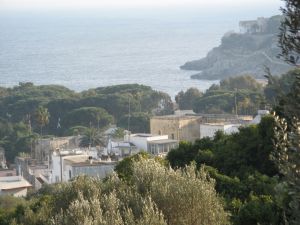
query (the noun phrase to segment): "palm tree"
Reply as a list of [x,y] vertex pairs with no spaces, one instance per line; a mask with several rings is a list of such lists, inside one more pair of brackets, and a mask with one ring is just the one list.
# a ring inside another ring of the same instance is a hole
[[98,145],[100,145],[104,146],[105,142],[103,139],[103,138],[99,132],[95,128],[91,127],[92,128],[88,128],[85,133],[82,137],[80,141],[80,146],[83,147],[94,147]]
[[39,106],[36,112],[36,119],[40,127],[40,136],[42,136],[43,128],[43,127],[49,123],[50,113],[49,114],[48,109],[42,106]]

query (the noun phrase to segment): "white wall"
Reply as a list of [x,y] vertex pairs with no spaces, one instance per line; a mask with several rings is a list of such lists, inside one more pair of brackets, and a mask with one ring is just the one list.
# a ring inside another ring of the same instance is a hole
[[[109,164],[99,164],[93,165],[87,166],[89,165],[72,167],[72,178],[79,175],[83,175],[82,174],[94,177],[97,177],[102,179],[106,177],[113,172],[115,167],[116,163],[113,163]],[[67,174],[69,177],[69,170],[67,170]]]
[[227,134],[231,134],[239,132],[239,127],[242,125],[238,124],[232,124],[228,125],[225,125],[224,129],[224,133]]
[[219,124],[200,124],[200,138],[207,137],[214,137],[215,133],[218,131],[222,131],[226,134],[230,134],[235,133],[239,131],[238,128],[242,125],[238,124],[225,124],[227,125]]
[[164,140],[168,139],[168,135],[149,136],[140,136],[136,135],[132,134],[134,135],[130,135],[130,140],[127,140],[134,144],[137,148],[141,150],[148,151],[148,141],[163,140]]
[[[61,181],[61,172],[62,174],[62,181],[65,182],[69,181],[72,178],[81,174],[91,176],[96,176],[102,178],[106,177],[109,174],[114,170],[115,164],[116,163],[111,163],[105,164],[105,163],[89,165],[84,164],[82,165],[83,166],[79,165],[74,166],[71,162],[66,161],[66,159],[70,159],[74,158],[83,157],[87,158],[89,155],[85,154],[79,155],[74,155],[62,156],[62,163],[59,155],[52,154],[52,175],[50,181],[52,183],[62,182]],[[61,162],[62,164],[62,172],[61,169]],[[70,170],[71,172],[71,178],[70,175]]]
[[217,131],[222,130],[220,131],[224,131],[224,125],[220,125],[204,124],[200,124],[200,138],[209,137],[213,137]]
[[52,155],[52,172],[50,180],[51,183],[56,183],[61,181],[61,165],[60,156],[58,155]]

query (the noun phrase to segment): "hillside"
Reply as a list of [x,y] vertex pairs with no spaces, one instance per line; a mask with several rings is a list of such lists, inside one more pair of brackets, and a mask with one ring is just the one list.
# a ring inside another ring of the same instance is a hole
[[247,74],[251,74],[257,78],[262,78],[265,74],[265,67],[269,67],[273,75],[278,75],[287,72],[290,68],[286,63],[276,57],[279,55],[279,49],[277,45],[278,41],[277,34],[281,16],[275,16],[267,19],[263,18],[252,21],[241,21],[240,24],[241,33],[236,33],[232,32],[224,35],[221,41],[221,45],[212,49],[205,58],[188,62],[179,68],[186,70],[192,70],[200,72],[192,76],[193,79],[222,79],[231,76],[235,76]]

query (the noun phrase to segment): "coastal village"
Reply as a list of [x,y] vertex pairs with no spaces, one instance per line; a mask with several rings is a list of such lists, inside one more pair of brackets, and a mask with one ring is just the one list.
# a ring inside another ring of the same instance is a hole
[[[215,2],[211,11],[203,6],[184,2],[184,7],[165,0],[166,9],[149,4],[146,11],[136,8],[114,14],[100,12],[93,8],[93,13],[85,14],[83,9],[88,6],[82,2],[78,11],[74,11],[74,2],[70,3],[59,0],[71,9],[70,14],[61,10],[62,14],[37,10],[38,15],[23,16],[22,10],[10,11],[0,20],[4,34],[0,67],[0,73],[3,79],[0,85],[0,225],[217,225],[300,224],[300,1],[284,0],[285,4],[271,3],[263,14],[264,3],[251,1],[244,3]],[[240,18],[238,31],[227,31],[232,19]],[[193,60],[200,52],[207,47],[211,49],[204,58]],[[216,37],[222,33],[223,37],[210,47]],[[274,5],[281,11],[280,15],[270,8]],[[119,3],[112,1],[114,10],[119,9]],[[184,73],[179,72],[179,62]],[[189,45],[194,42],[200,45]],[[253,16],[258,19],[249,20]]]
[[8,168],[6,164],[4,149],[0,150],[0,195],[26,196],[30,189],[37,190],[41,188],[43,184],[52,184],[62,182],[66,182],[79,175],[85,175],[95,177],[103,178],[112,173],[117,163],[126,157],[131,156],[140,152],[146,152],[152,155],[160,157],[165,157],[170,150],[177,148],[180,141],[188,141],[192,142],[198,139],[208,137],[213,137],[217,131],[221,131],[227,134],[238,132],[239,127],[254,124],[258,124],[263,116],[270,113],[266,110],[259,110],[256,116],[245,115],[241,116],[232,114],[197,114],[190,110],[178,110],[171,115],[159,116],[155,116],[150,119],[150,133],[136,133],[134,134],[125,129],[123,138],[114,138],[114,134],[118,128],[112,125],[107,130],[102,133],[105,144],[93,147],[80,147],[81,135],[75,136],[57,137],[37,139],[34,143],[30,154],[21,154],[15,158],[15,163]]
[[[181,141],[186,141],[193,142],[198,139],[208,137],[212,138],[218,130],[227,134],[231,134],[239,131],[239,127],[254,124],[259,124],[262,116],[269,114],[269,110],[258,110],[256,117],[249,115],[225,114],[204,114],[194,113],[193,110],[176,110],[173,115],[155,116],[150,119],[150,133],[133,133],[125,129],[123,138],[115,138],[114,133],[118,129],[116,125],[112,125],[105,131],[102,134],[104,141],[102,145],[91,147],[80,147],[81,135],[74,136],[45,138],[38,139],[34,143],[30,154],[21,154],[15,158],[15,163],[8,168],[6,164],[4,148],[0,150],[0,195],[11,194],[15,196],[26,196],[28,189],[39,190],[43,184],[51,184],[61,182],[66,182],[79,175],[85,175],[103,178],[112,173],[117,163],[126,157],[136,154],[143,151],[155,156],[165,157],[170,150],[176,148]],[[256,20],[246,21],[240,21],[239,25],[240,33],[245,34],[265,33],[269,19],[261,17]],[[256,80],[261,83],[266,86],[265,80]]]

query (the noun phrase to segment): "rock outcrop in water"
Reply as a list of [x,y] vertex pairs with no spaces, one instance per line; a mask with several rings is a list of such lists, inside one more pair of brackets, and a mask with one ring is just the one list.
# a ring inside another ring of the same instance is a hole
[[191,76],[194,79],[222,79],[231,76],[236,76],[246,74],[251,74],[257,78],[261,78],[266,74],[265,67],[269,67],[273,75],[281,74],[289,70],[291,67],[277,57],[280,51],[277,45],[278,41],[277,34],[281,16],[275,16],[268,19],[264,18],[259,18],[253,21],[241,21],[240,24],[241,33],[228,33],[223,36],[220,46],[212,49],[205,58],[198,60],[188,62],[181,66],[181,69],[186,70],[192,70],[199,71],[199,73]]

